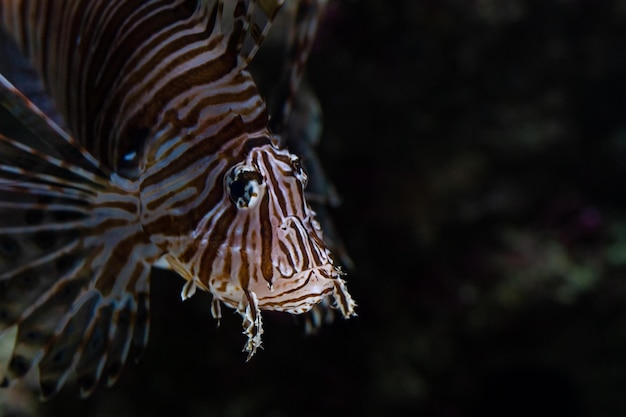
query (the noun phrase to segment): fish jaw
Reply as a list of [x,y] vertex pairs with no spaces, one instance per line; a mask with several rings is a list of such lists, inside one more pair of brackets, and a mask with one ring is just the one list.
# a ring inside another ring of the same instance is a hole
[[[243,319],[243,332],[248,338],[243,351],[248,353],[248,360],[253,356],[262,343],[261,337],[263,333],[262,314],[263,310],[284,312],[296,315],[306,313],[324,300],[329,299],[333,308],[338,309],[346,319],[355,315],[356,304],[347,290],[344,280],[340,278],[341,270],[329,265],[322,267],[306,270],[288,278],[278,278],[270,285],[261,280],[257,280],[246,288],[239,282],[237,277],[225,276],[214,276],[209,283],[208,290],[214,297],[213,315],[218,321],[221,315],[219,307],[220,302],[236,310]],[[192,284],[195,290],[196,282],[201,283],[200,279],[195,277],[186,283],[183,292]],[[206,288],[203,284],[196,287]],[[218,306],[215,314],[215,302]]]

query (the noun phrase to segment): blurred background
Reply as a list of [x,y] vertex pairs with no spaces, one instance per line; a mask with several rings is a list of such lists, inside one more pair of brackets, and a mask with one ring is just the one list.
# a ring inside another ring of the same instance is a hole
[[100,388],[89,400],[80,400],[68,389],[46,404],[13,399],[15,406],[5,406],[5,415],[78,416],[261,416],[378,415],[463,417],[470,416],[626,416],[626,257],[626,1],[594,0],[331,0],[309,63],[308,78],[324,110],[324,132],[318,152],[344,203],[331,214],[355,266],[345,279],[358,305],[358,317],[323,327],[316,336],[305,337],[302,323],[287,315],[266,314],[264,349],[246,364],[239,316],[226,313],[219,329],[209,315],[210,297],[204,293],[180,303],[181,280],[169,273],[157,271],[152,282],[152,327],[149,347],[137,365],[130,363],[113,389]]

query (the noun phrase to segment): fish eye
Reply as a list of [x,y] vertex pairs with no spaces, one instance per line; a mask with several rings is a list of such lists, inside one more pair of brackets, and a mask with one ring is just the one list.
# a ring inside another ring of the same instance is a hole
[[146,143],[151,133],[151,130],[147,128],[134,128],[126,132],[121,141],[120,151],[117,162],[117,171],[125,176],[129,178],[133,178],[138,177],[140,160],[143,154]]
[[303,188],[305,188],[307,184],[308,180],[308,176],[303,166],[302,162],[300,158],[292,154],[291,159],[291,163],[294,174],[299,181],[303,184]]
[[226,184],[230,199],[239,208],[246,208],[253,207],[258,200],[261,194],[261,184],[263,184],[263,177],[258,171],[251,167],[243,166],[235,166],[226,177]]

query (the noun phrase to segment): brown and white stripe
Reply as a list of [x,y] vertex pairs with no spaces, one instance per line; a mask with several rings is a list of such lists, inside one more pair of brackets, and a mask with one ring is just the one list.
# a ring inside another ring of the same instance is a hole
[[[139,351],[148,343],[149,270],[160,258],[187,280],[181,295],[186,299],[199,287],[214,295],[212,311],[218,318],[220,302],[240,312],[248,339],[246,350],[251,356],[261,344],[261,309],[300,314],[327,298],[347,317],[354,314],[354,304],[324,242],[319,225],[304,198],[306,178],[298,159],[280,147],[269,130],[265,103],[246,67],[255,54],[283,0],[150,0],[0,0],[0,21],[35,66],[69,132],[64,131],[16,90],[8,79],[0,78],[0,103],[19,119],[28,123],[31,134],[16,139],[0,134],[0,297],[0,331],[15,325],[20,329],[7,376],[19,377],[38,362],[43,396],[53,395],[63,384],[70,370],[75,370],[83,395],[89,395],[104,375],[113,384],[133,343]],[[42,244],[42,234],[56,234],[51,243]]]

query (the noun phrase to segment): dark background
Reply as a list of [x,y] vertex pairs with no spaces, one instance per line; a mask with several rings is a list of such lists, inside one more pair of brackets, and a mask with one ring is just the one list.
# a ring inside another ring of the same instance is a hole
[[113,389],[101,388],[85,402],[68,390],[31,413],[47,416],[228,416],[413,415],[455,417],[476,416],[625,416],[626,412],[626,202],[624,191],[626,170],[626,3],[622,1],[492,0],[331,0],[309,66],[309,79],[322,103],[326,123],[319,155],[344,201],[333,216],[356,267],[347,277],[348,287],[359,305],[357,318],[324,327],[316,337],[304,337],[301,324],[288,315],[266,314],[264,349],[246,364],[239,316],[226,312],[219,330],[209,315],[209,295],[198,294],[184,304],[180,302],[181,279],[162,272],[153,277],[151,343],[138,365],[129,364]]

